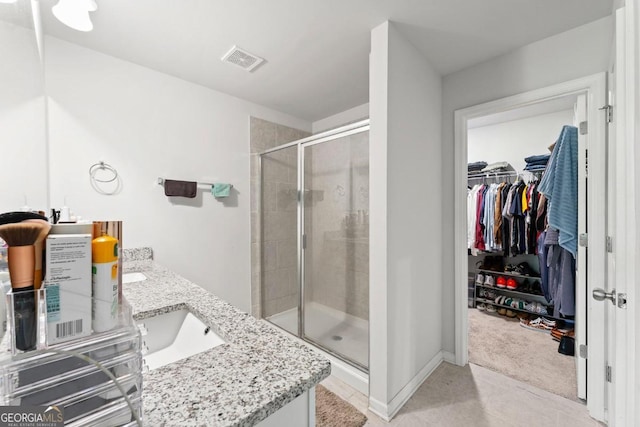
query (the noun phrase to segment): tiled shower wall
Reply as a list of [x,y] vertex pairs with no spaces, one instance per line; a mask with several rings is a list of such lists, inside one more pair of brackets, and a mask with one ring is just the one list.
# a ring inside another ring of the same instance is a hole
[[369,157],[368,132],[364,132],[309,147],[305,151],[306,168],[305,173],[305,186],[308,191],[305,200],[305,225],[307,236],[306,267],[306,299],[365,320],[369,319],[369,233],[368,225],[369,203]]
[[[261,249],[261,238],[259,205],[260,189],[260,180],[257,154],[280,145],[310,136],[308,132],[295,129],[260,119],[250,117],[251,185],[251,224],[252,250],[251,254],[252,282],[252,314],[257,317],[261,316],[260,308],[263,303],[263,312],[266,317],[298,306],[298,284],[296,279],[297,263],[297,224],[296,220],[297,204],[297,148],[293,147],[276,152],[265,157],[263,196],[264,244]],[[260,284],[261,276],[265,283],[263,296]],[[261,271],[261,256],[264,260],[264,271]]]
[[[307,240],[306,263],[306,299],[368,321],[369,291],[369,249],[368,226],[369,200],[369,164],[368,131],[307,148],[305,152],[305,217]],[[251,171],[252,251],[252,313],[258,318],[262,313],[265,317],[297,307],[299,302],[299,284],[297,278],[297,147],[291,147],[263,156],[263,184],[262,193],[264,235],[260,232],[258,152],[309,136],[307,133],[251,117],[251,137],[252,167]],[[349,227],[345,219],[349,215],[354,221]]]

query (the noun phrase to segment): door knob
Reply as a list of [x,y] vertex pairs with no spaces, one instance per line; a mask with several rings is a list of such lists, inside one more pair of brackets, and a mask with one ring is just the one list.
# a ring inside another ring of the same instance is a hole
[[598,301],[610,300],[615,306],[616,300],[616,298],[615,289],[608,293],[604,290],[600,288],[595,288],[592,293],[593,298]]

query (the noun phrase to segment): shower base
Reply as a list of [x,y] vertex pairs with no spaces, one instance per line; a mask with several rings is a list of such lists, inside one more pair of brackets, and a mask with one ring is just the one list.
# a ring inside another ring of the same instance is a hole
[[[368,366],[369,322],[365,320],[312,301],[305,306],[305,337],[338,354],[363,366]],[[296,335],[298,330],[298,314],[297,307],[268,317],[267,320]]]

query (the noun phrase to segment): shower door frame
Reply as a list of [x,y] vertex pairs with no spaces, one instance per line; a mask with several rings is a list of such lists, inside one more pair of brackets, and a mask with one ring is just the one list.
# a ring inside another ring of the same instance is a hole
[[[268,320],[264,312],[263,290],[264,258],[262,252],[262,248],[264,241],[263,206],[262,194],[263,174],[262,156],[271,153],[292,147],[297,146],[297,275],[299,298],[297,310],[298,322],[298,332],[296,337],[311,344],[342,361],[368,374],[369,368],[329,348],[306,336],[304,332],[305,320],[305,252],[306,240],[304,216],[305,211],[304,200],[304,174],[305,148],[335,140],[344,137],[368,131],[370,130],[370,122],[368,118],[360,121],[285,144],[258,153],[258,174],[260,178],[258,199],[260,232],[260,303],[260,317],[265,320],[291,334],[291,332]],[[368,358],[370,360],[370,348],[367,344]],[[368,339],[371,333],[368,329],[367,333]]]

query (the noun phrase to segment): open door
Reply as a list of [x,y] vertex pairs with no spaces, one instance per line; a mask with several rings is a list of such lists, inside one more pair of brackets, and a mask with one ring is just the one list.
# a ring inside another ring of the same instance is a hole
[[578,199],[579,207],[578,228],[579,242],[577,262],[576,292],[577,315],[587,321],[576,325],[577,345],[578,393],[581,398],[586,395],[587,407],[591,416],[600,421],[606,421],[607,395],[608,391],[607,380],[610,370],[608,369],[609,307],[599,298],[609,293],[607,278],[607,240],[608,186],[607,173],[607,110],[601,108],[607,104],[606,87],[606,74],[602,74],[586,94],[580,96],[577,112],[585,111],[579,124],[578,187]]
[[576,107],[576,124],[579,129],[578,146],[578,242],[576,288],[576,367],[578,384],[577,395],[586,400],[589,414],[598,421],[607,421],[607,407],[613,403],[608,397],[611,360],[610,339],[615,340],[609,332],[609,324],[614,318],[610,313],[612,304],[604,299],[611,292],[607,277],[607,233],[608,195],[607,164],[607,123],[608,109],[604,108],[607,104],[607,72],[598,74],[456,111],[455,115],[456,143],[456,215],[454,219],[456,224],[456,278],[456,363],[462,366],[468,362],[467,285],[468,260],[466,256],[466,155],[467,147],[466,132],[468,121],[474,118],[505,111],[511,108],[569,95],[579,97]]
[[[587,399],[587,314],[587,246],[579,243],[576,267],[576,302],[575,353],[577,388],[577,397],[583,400]],[[579,129],[579,139],[580,153],[584,152],[582,147],[586,147],[588,127],[583,123],[588,123],[587,112],[587,98],[586,94],[581,94],[576,101],[574,108],[575,114],[575,124]],[[585,167],[580,167],[578,175],[579,184],[578,213],[579,233],[586,232],[587,207],[586,190],[587,179],[586,174],[586,156],[581,164]]]

